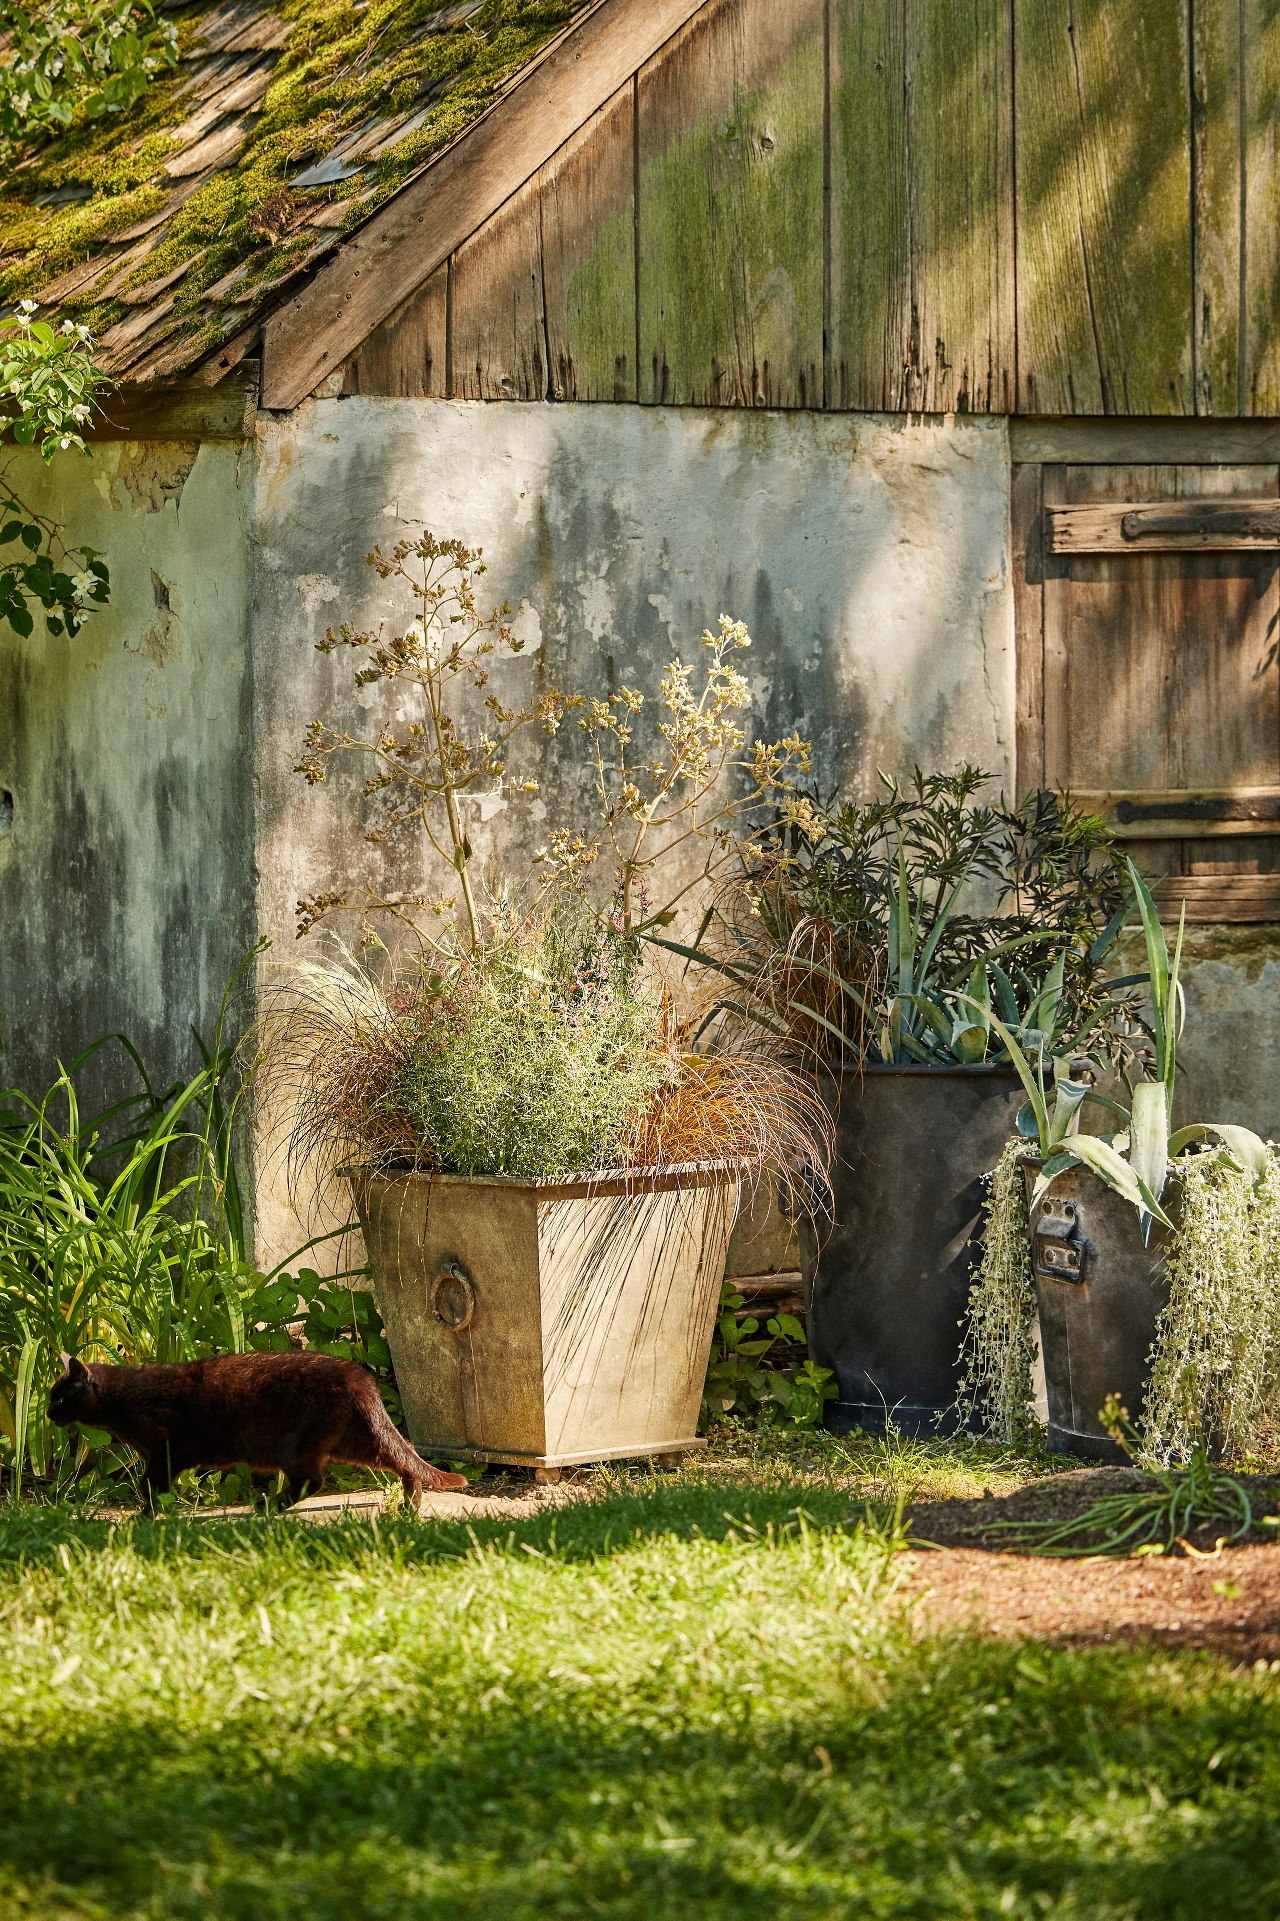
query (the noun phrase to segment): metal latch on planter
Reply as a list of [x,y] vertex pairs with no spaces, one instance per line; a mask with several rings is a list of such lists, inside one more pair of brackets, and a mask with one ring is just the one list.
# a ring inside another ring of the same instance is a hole
[[1084,1282],[1088,1246],[1080,1232],[1077,1206],[1074,1201],[1046,1195],[1038,1205],[1033,1226],[1033,1268],[1037,1274],[1074,1283]]
[[433,1317],[456,1337],[459,1350],[459,1379],[466,1438],[473,1445],[478,1444],[482,1434],[480,1400],[471,1330],[476,1304],[476,1290],[470,1278],[457,1261],[445,1261],[430,1288],[430,1304]]

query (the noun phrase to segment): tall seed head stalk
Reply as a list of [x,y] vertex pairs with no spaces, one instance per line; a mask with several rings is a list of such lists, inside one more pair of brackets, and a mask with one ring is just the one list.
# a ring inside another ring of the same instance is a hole
[[[507,602],[481,615],[473,583],[485,570],[481,550],[425,533],[420,539],[401,541],[385,556],[379,547],[364,557],[382,579],[399,581],[413,596],[416,620],[391,639],[346,623],[329,631],[316,650],[326,654],[346,646],[364,659],[354,678],[356,687],[393,683],[417,696],[419,713],[398,728],[382,727],[371,740],[312,720],[296,770],[313,786],[325,780],[335,754],[352,754],[369,768],[363,796],[386,795],[381,824],[364,836],[375,845],[397,828],[416,822],[431,848],[458,878],[470,947],[477,948],[482,938],[481,919],[469,871],[472,852],[458,802],[482,781],[502,783],[512,738],[533,725],[553,736],[565,712],[583,701],[551,689],[519,708],[506,708],[491,691],[484,696],[486,722],[467,740],[452,708],[463,689],[486,690],[494,656],[518,656],[525,646],[510,624]],[[422,935],[419,915],[449,916],[459,903],[457,894],[384,895],[365,890],[362,945],[378,945],[370,914],[388,913]],[[350,905],[349,893],[340,889],[317,893],[297,903],[299,938],[333,909]],[[522,793],[536,794],[537,782],[528,778],[516,784]]]

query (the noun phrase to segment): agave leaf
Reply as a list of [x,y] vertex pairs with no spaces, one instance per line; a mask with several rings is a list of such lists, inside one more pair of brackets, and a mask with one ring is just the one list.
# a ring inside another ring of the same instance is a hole
[[900,839],[898,846],[898,886],[896,906],[897,939],[895,944],[892,939],[894,902],[890,903],[891,917],[890,930],[891,934],[890,963],[891,981],[899,995],[910,995],[914,989],[915,929],[911,918],[909,884],[904,848]]
[[1130,903],[1126,896],[1102,932],[1090,947],[1088,957],[1091,962],[1100,961],[1115,943],[1129,915]]
[[[1033,1071],[1030,1063],[1011,1030],[987,1009],[987,1018],[1009,1052],[1010,1058],[1024,1086],[1036,1120],[1038,1136],[1042,1152],[1047,1155],[1050,1151],[1050,1117],[1041,1078]],[[968,1005],[970,997],[962,993],[956,997]]]
[[1164,1190],[1169,1154],[1168,1107],[1165,1085],[1159,1081],[1140,1082],[1133,1090],[1130,1120],[1131,1145],[1129,1159],[1134,1171],[1158,1200]]
[[1073,1080],[1067,1071],[1059,1071],[1059,1059],[1054,1060],[1055,1095],[1050,1135],[1050,1145],[1056,1145],[1066,1137],[1081,1105],[1091,1091],[1089,1083]]
[[946,1011],[928,994],[915,994],[910,997],[910,1002],[944,1043],[949,1043],[953,1024]]
[[1150,1216],[1166,1226],[1173,1226],[1146,1182],[1116,1150],[1097,1137],[1079,1135],[1073,1138],[1072,1150],[1078,1159],[1138,1210],[1145,1240],[1151,1222],[1143,1217]]
[[997,998],[1001,1015],[1008,1025],[1015,1028],[1022,1023],[1011,981],[1006,971],[996,963],[989,963],[991,975],[995,978]]
[[1060,1150],[1046,1157],[1034,1186],[1029,1207],[1034,1208],[1057,1176],[1072,1167],[1083,1164],[1073,1151],[1067,1150]]
[[1193,1140],[1212,1135],[1218,1139],[1241,1170],[1251,1174],[1256,1181],[1262,1177],[1271,1161],[1272,1152],[1267,1143],[1249,1129],[1233,1124],[1199,1123],[1178,1130],[1169,1141],[1170,1155],[1178,1153]]
[[901,1038],[902,1053],[909,1059],[924,1064],[936,1061],[940,1056],[930,1050],[926,1044],[909,1033],[904,1032]]
[[921,954],[918,977],[922,983],[927,977],[934,953],[946,926],[956,909],[960,893],[968,877],[977,853],[976,848],[962,871],[945,903],[939,911]]
[[1167,1090],[1169,1111],[1171,1112],[1175,1080],[1176,1046],[1180,1038],[1185,1017],[1185,1000],[1179,977],[1185,927],[1186,904],[1184,899],[1181,909],[1175,951],[1170,973],[1165,1013],[1166,1036],[1165,1067],[1162,1077]]
[[982,1061],[986,1054],[989,1038],[989,1028],[978,1024],[961,1025],[958,1021],[950,1033],[948,1045],[957,1061],[966,1064],[976,1064]]
[[1167,945],[1153,896],[1130,857],[1126,862],[1134,890],[1144,931],[1148,965],[1148,979],[1152,996],[1153,1025],[1156,1043],[1157,1079],[1165,1081],[1168,1049],[1167,1023],[1170,973]]
[[1065,949],[1059,954],[1044,981],[1039,993],[1028,1014],[1026,1026],[1044,1029],[1047,1036],[1051,1036],[1056,1026],[1058,1010],[1062,997],[1065,961]]

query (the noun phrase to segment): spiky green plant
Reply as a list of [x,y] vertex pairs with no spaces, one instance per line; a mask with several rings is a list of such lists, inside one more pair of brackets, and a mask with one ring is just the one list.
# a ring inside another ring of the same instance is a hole
[[105,1045],[102,1040],[69,1062],[40,1100],[11,1089],[0,1094],[0,1447],[15,1499],[24,1465],[63,1482],[89,1463],[87,1443],[46,1423],[43,1408],[63,1350],[87,1359],[117,1362],[179,1361],[255,1345],[287,1345],[282,1325],[297,1314],[299,1287],[276,1270],[264,1276],[247,1257],[231,1135],[240,1092],[233,1082],[233,1050],[225,1043],[230,987],[213,1043],[193,1077],[166,1090],[154,1089],[134,1049],[120,1040],[140,1076],[140,1093],[93,1118],[83,1114],[76,1079]]

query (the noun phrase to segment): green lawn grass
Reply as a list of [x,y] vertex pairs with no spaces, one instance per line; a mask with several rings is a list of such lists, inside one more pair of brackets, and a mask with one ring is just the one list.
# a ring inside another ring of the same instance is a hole
[[[818,1436],[777,1444],[741,1433],[678,1476],[602,1476],[589,1501],[518,1522],[306,1524],[268,1518],[229,1525],[173,1516],[115,1526],[26,1507],[0,1517],[0,1913],[19,1917],[436,1918],[615,1917],[1054,1917],[1058,1921],[1280,1914],[1280,1674],[1236,1672],[1214,1654],[997,1644],[958,1634],[914,1641],[897,1591],[904,1562],[858,1524],[857,1493],[894,1487],[899,1470],[883,1449],[842,1450]],[[925,1464],[967,1493],[1031,1468],[959,1449]]]

